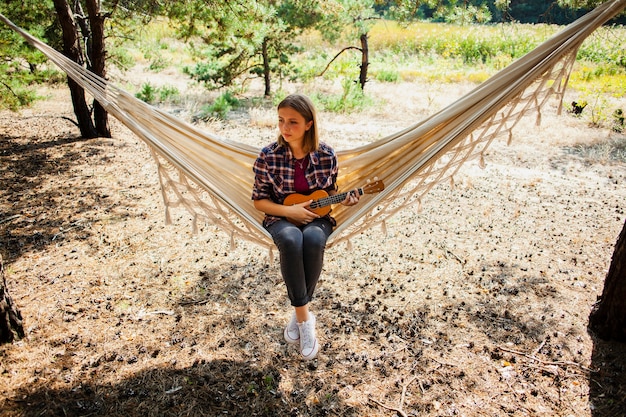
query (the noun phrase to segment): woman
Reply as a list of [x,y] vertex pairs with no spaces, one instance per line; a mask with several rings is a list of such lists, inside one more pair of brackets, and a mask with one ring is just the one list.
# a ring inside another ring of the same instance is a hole
[[[263,225],[270,233],[280,253],[281,271],[294,312],[284,332],[284,338],[288,343],[299,344],[302,356],[306,361],[315,358],[319,349],[315,331],[315,317],[308,309],[322,269],[326,241],[336,223],[330,215],[319,216],[309,209],[310,200],[295,205],[283,205],[286,196],[295,193],[307,195],[316,190],[325,190],[330,196],[337,193],[336,179],[338,170],[336,154],[330,146],[319,141],[315,108],[308,97],[296,93],[285,98],[278,106],[278,125],[280,133],[276,141],[262,149],[254,165],[255,180],[252,196],[255,208],[265,213]],[[359,202],[359,192],[349,193],[342,204],[350,206]]]

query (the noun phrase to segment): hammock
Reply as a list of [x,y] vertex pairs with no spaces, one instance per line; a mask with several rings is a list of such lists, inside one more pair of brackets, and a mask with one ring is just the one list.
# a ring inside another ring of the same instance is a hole
[[[366,229],[379,225],[385,230],[385,221],[408,205],[420,205],[423,198],[435,185],[445,181],[451,181],[464,162],[476,159],[484,166],[484,151],[498,137],[507,136],[510,143],[513,129],[524,115],[535,113],[540,124],[542,107],[553,95],[559,99],[559,115],[566,85],[580,45],[596,29],[618,14],[626,5],[626,0],[615,0],[606,2],[568,26],[532,51],[486,81],[457,101],[423,121],[365,146],[337,152],[340,168],[338,182],[341,191],[362,187],[367,180],[377,178],[384,182],[386,188],[378,194],[364,195],[358,205],[351,207],[335,206],[332,213],[339,223],[328,240],[327,247],[345,241]],[[241,143],[212,135],[147,104],[92,73],[18,27],[0,14],[0,19],[21,35],[92,95],[104,108],[148,144],[157,165],[166,212],[166,223],[171,223],[170,208],[184,207],[193,217],[193,230],[197,233],[199,221],[211,223],[230,234],[232,244],[239,238],[273,249],[271,235],[261,225],[263,214],[254,208],[251,198],[251,189],[254,179],[252,167],[260,149]]]

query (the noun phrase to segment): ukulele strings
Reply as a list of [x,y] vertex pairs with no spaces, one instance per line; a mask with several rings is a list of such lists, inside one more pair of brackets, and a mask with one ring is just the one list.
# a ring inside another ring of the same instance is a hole
[[[326,206],[326,205],[339,203],[345,199],[348,194],[352,193],[352,191],[344,193],[326,197],[316,200],[311,203],[309,207],[313,209]],[[358,189],[359,195],[362,195],[363,193],[362,189]]]

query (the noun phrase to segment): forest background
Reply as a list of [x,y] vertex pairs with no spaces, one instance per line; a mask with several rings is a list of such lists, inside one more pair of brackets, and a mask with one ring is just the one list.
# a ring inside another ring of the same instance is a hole
[[[242,104],[237,98],[245,89],[246,82],[255,77],[265,77],[265,96],[274,96],[274,102],[282,98],[281,83],[285,81],[306,83],[317,78],[340,81],[344,91],[337,97],[316,97],[317,104],[328,110],[343,112],[366,105],[365,84],[368,79],[391,83],[421,79],[436,81],[480,83],[529,51],[560,28],[591,9],[593,2],[562,1],[549,3],[538,1],[384,1],[362,0],[320,2],[310,1],[201,2],[156,2],[148,0],[97,2],[105,27],[106,45],[102,52],[106,61],[106,71],[117,71],[122,83],[124,72],[146,62],[146,70],[155,73],[171,68],[204,89],[221,92],[211,103],[202,103],[197,118],[225,117],[229,110]],[[590,122],[598,125],[611,123],[612,111],[603,97],[624,91],[625,59],[621,16],[590,38],[581,48],[570,86],[580,90],[582,106],[591,103]],[[1,26],[0,32],[0,108],[16,109],[31,104],[36,98],[36,84],[65,82],[65,76],[7,27]],[[10,1],[0,5],[0,13],[59,50],[63,50],[62,37],[53,1]],[[165,103],[177,105],[184,100],[177,85],[152,85],[149,81],[139,86],[125,85],[132,93],[153,104]],[[90,27],[80,2],[76,2],[74,12],[81,27],[84,46],[79,58],[89,67],[93,62],[91,40],[94,30]],[[360,79],[360,89],[352,82]]]

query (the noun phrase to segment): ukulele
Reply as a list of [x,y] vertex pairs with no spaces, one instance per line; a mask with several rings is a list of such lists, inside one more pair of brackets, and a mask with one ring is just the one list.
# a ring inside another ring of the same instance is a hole
[[[331,210],[331,205],[340,203],[345,200],[348,194],[356,192],[354,190],[330,196],[325,190],[317,190],[308,195],[305,195],[296,193],[288,195],[284,200],[283,205],[294,205],[312,200],[313,200],[307,208],[321,217],[327,215]],[[381,180],[377,180],[362,187],[356,190],[359,194],[359,195],[376,193],[384,190],[384,185]]]

